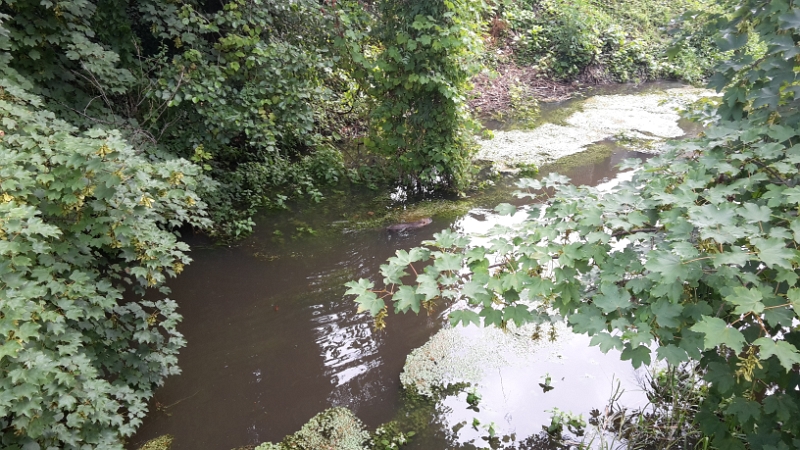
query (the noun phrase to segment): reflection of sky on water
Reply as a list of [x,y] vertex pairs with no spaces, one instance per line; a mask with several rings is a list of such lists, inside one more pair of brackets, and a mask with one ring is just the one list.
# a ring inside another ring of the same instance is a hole
[[336,312],[325,314],[322,310],[324,305],[315,305],[312,320],[315,324],[316,342],[320,349],[327,375],[331,377],[333,384],[339,386],[350,381],[355,377],[380,364],[378,356],[378,341],[374,339],[371,321],[364,317],[355,317],[347,312]]
[[[628,361],[621,361],[619,352],[614,351],[604,354],[596,347],[590,347],[588,336],[571,334],[560,337],[555,351],[546,347],[537,352],[541,359],[518,363],[487,371],[476,387],[481,396],[478,411],[468,409],[465,392],[442,400],[444,426],[451,429],[459,424],[465,424],[457,434],[457,442],[463,444],[471,442],[482,444],[481,436],[488,436],[487,428],[491,423],[499,436],[514,434],[518,440],[540,433],[544,424],[549,424],[553,408],[581,415],[587,420],[592,409],[602,409],[609,401],[617,383],[624,392],[620,402],[630,407],[642,406],[648,401],[638,382],[639,377]],[[539,385],[549,375],[554,389],[545,393]],[[475,418],[483,425],[476,428],[472,427]]]
[[[316,343],[322,360],[323,376],[329,380],[332,386],[328,399],[331,405],[353,407],[378,394],[382,389],[372,383],[365,375],[380,368],[383,363],[379,350],[382,341],[375,335],[371,318],[364,314],[358,314],[354,305],[349,299],[331,298],[331,286],[344,284],[344,280],[337,284],[336,276],[341,270],[313,274],[308,277],[310,287],[315,290],[329,292],[324,300],[311,306],[311,320]],[[346,273],[352,274],[353,268],[363,268],[366,264],[357,252],[349,252],[348,258],[338,266]]]
[[[453,444],[486,445],[482,437],[487,436],[490,423],[499,436],[513,436],[518,440],[541,433],[543,425],[549,424],[555,408],[581,415],[587,420],[592,409],[603,409],[618,386],[623,392],[620,401],[628,407],[644,406],[647,400],[638,380],[642,378],[644,369],[634,370],[629,361],[620,361],[620,352],[613,350],[604,355],[597,346],[590,346],[588,336],[573,334],[567,331],[560,334],[557,342],[543,346],[531,354],[510,356],[507,349],[502,355],[512,363],[500,367],[490,364],[478,383],[467,391],[476,390],[481,397],[478,410],[470,409],[466,400],[467,392],[445,398],[440,402],[438,419],[443,429],[458,430],[451,438]],[[471,245],[489,246],[494,238],[493,231],[507,227],[512,228],[529,218],[529,208],[522,205],[513,216],[503,216],[490,209],[474,209],[454,223],[453,228],[457,231],[471,236]],[[602,192],[632,178],[633,172],[628,171],[595,186]],[[474,326],[457,328],[460,334],[479,340],[480,329]],[[553,390],[545,393],[539,385],[547,376],[551,376]],[[472,427],[476,418],[481,425]]]

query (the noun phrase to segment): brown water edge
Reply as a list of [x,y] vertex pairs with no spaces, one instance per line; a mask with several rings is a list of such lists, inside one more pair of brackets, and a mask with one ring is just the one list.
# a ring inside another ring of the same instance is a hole
[[[398,376],[407,353],[414,347],[422,345],[439,326],[438,321],[409,317],[392,318],[392,331],[375,335],[369,319],[357,314],[352,302],[341,299],[346,280],[374,274],[378,264],[394,254],[393,246],[381,231],[342,236],[328,248],[314,248],[307,242],[292,242],[295,256],[266,262],[254,256],[251,246],[200,249],[193,252],[195,260],[171,286],[185,319],[179,327],[189,343],[178,358],[183,374],[171,378],[156,393],[149,416],[131,443],[135,444],[164,433],[175,435],[174,449],[225,449],[279,439],[293,432],[315,414],[331,406],[348,406],[373,426],[391,415],[399,385]],[[434,228],[417,233],[418,238],[431,238]]]
[[[183,374],[170,378],[156,393],[148,416],[128,447],[133,450],[146,440],[164,434],[175,435],[174,450],[197,449],[223,450],[268,441],[276,442],[299,429],[313,415],[332,406],[349,406],[371,429],[393,418],[400,402],[399,376],[407,354],[421,345],[440,328],[443,318],[408,315],[390,315],[386,332],[374,333],[370,317],[356,314],[355,304],[342,298],[344,282],[361,277],[378,279],[379,266],[398,249],[413,247],[452,223],[435,220],[432,225],[401,236],[377,230],[338,234],[331,238],[275,239],[269,223],[259,223],[259,231],[249,240],[233,247],[214,247],[201,240],[191,241],[193,262],[170,286],[184,319],[179,328],[189,342],[178,358]],[[594,185],[615,176],[615,166],[625,158],[645,156],[619,147],[610,149],[611,154],[587,165],[556,169],[570,177],[575,184]],[[498,195],[520,205],[521,201],[510,198],[513,188],[506,184],[484,194],[489,209],[496,204]],[[335,212],[318,216],[314,226],[339,219]]]

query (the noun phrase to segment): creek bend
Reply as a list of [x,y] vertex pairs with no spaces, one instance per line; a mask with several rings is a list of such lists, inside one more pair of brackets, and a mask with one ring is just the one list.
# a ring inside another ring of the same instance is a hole
[[[435,216],[431,225],[404,233],[387,233],[384,228],[349,232],[321,233],[349,214],[368,210],[371,192],[333,204],[331,199],[278,216],[263,217],[251,238],[231,247],[214,246],[200,238],[189,238],[194,261],[170,286],[184,319],[179,328],[188,342],[178,358],[183,374],[169,378],[156,393],[147,418],[130,445],[133,450],[147,440],[163,434],[174,435],[174,450],[193,449],[227,450],[268,441],[275,442],[296,431],[314,415],[332,406],[348,406],[371,430],[394,417],[401,405],[400,375],[407,356],[437,332],[447,320],[440,315],[389,315],[385,332],[374,332],[370,316],[357,314],[354,302],[342,298],[344,282],[362,277],[379,279],[379,266],[397,250],[415,246],[448,226],[469,233],[505,220],[491,210],[498,202],[525,203],[513,197],[511,179],[475,196],[469,213],[447,219]],[[626,389],[636,389],[636,375],[628,362],[620,362],[617,354],[604,355],[595,347],[588,348],[588,337],[567,340],[558,350],[564,361],[544,360],[536,369],[556,380],[556,389],[544,395],[532,391],[542,374],[518,369],[499,374],[498,391],[485,395],[487,420],[495,421],[501,434],[514,433],[519,440],[538,432],[551,416],[544,411],[554,407],[585,414],[592,408],[602,408],[612,391],[611,378],[620,379]],[[428,431],[420,430],[407,449],[475,448],[484,432],[457,425],[472,420],[464,396],[445,399]],[[626,158],[643,158],[647,155],[606,140],[588,151],[542,168],[542,175],[554,170],[568,176],[576,184],[595,185],[614,179],[617,165]],[[526,386],[528,395],[508,392],[513,385]],[[596,369],[577,368],[566,361],[589,364]]]

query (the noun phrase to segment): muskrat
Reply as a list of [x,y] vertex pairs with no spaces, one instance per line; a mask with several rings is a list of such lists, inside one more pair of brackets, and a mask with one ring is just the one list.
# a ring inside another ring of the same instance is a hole
[[424,218],[414,222],[404,223],[395,224],[387,227],[386,229],[391,232],[400,232],[405,231],[410,229],[414,229],[423,227],[432,223],[432,218]]

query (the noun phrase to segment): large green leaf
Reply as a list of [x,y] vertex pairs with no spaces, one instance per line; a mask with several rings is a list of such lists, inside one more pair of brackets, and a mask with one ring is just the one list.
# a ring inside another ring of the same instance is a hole
[[646,346],[640,346],[633,348],[626,344],[625,349],[621,352],[621,360],[630,360],[634,368],[638,368],[644,365],[649,365],[651,362],[651,350]]
[[500,326],[503,321],[503,311],[495,309],[490,307],[486,307],[480,311],[479,316],[484,318],[484,326]]
[[762,302],[763,296],[757,289],[753,288],[748,289],[740,286],[738,286],[733,289],[733,294],[725,297],[725,300],[736,305],[734,312],[736,314],[741,314],[754,313],[759,314],[764,311],[765,306]]
[[503,320],[507,322],[513,321],[518,327],[524,324],[529,322],[533,317],[533,316],[527,306],[521,304],[517,304],[517,305],[505,307],[503,311]]
[[437,280],[432,275],[423,273],[417,277],[417,281],[418,285],[416,289],[417,294],[420,294],[424,296],[424,300],[431,300],[437,297],[441,294]]
[[392,295],[392,301],[395,302],[395,308],[396,312],[406,312],[410,309],[416,313],[419,313],[420,309],[420,303],[423,298],[423,296],[417,294],[414,288],[409,286],[403,285]]
[[685,280],[689,276],[688,267],[683,264],[679,256],[669,253],[661,251],[649,252],[645,266],[647,269],[660,275],[665,283],[681,280]]
[[471,323],[476,325],[480,325],[480,316],[476,313],[472,311],[468,310],[455,310],[457,311],[452,311],[449,315],[451,325],[455,326],[461,323],[465,326]]
[[384,283],[388,285],[391,284],[400,284],[403,277],[408,275],[408,272],[405,271],[406,266],[399,265],[394,263],[390,264],[385,264],[380,266],[381,273],[384,277]]
[[625,310],[630,308],[633,306],[630,293],[624,289],[612,284],[606,284],[601,289],[601,293],[592,297],[593,303],[603,311],[603,313],[608,314],[617,310]]
[[684,308],[682,305],[674,303],[664,299],[661,299],[652,305],[651,308],[656,317],[656,320],[659,326],[677,328],[680,324],[679,318]]
[[433,265],[439,272],[451,271],[455,272],[459,271],[462,267],[462,255],[458,254],[447,253],[443,253],[436,258]]
[[590,335],[596,334],[607,329],[608,325],[602,314],[601,309],[594,307],[584,307],[578,312],[569,316],[568,319],[574,330],[579,333],[586,333]]
[[416,248],[409,251],[403,250],[397,250],[395,257],[388,259],[393,265],[406,266],[415,262],[421,261],[427,259],[429,252],[424,249]]
[[606,353],[612,349],[622,350],[624,343],[621,337],[612,335],[606,332],[600,332],[595,334],[590,341],[590,345],[595,345],[599,346],[602,352]]
[[737,210],[737,213],[749,223],[768,222],[773,211],[769,207],[761,206],[751,203],[747,203]]
[[735,415],[740,423],[745,423],[751,420],[758,420],[761,415],[761,405],[754,401],[747,400],[743,398],[735,398],[726,409],[726,414]]
[[800,364],[800,353],[795,346],[785,341],[775,341],[767,336],[754,340],[753,344],[759,346],[760,350],[760,358],[765,360],[772,356],[776,356],[787,372],[791,370],[795,364]]
[[759,257],[768,267],[772,267],[776,266],[788,269],[792,269],[792,261],[796,258],[797,251],[787,248],[786,242],[780,239],[772,238],[768,239],[758,238],[750,240],[757,248]]
[[689,358],[686,351],[672,344],[669,344],[665,346],[660,346],[656,351],[659,359],[664,359],[670,364],[676,366],[680,364],[689,360]]
[[724,320],[714,317],[704,316],[699,322],[691,327],[691,330],[700,333],[704,334],[704,347],[706,350],[718,347],[720,345],[725,345],[738,353],[741,352],[746,341],[741,332],[730,326]]

